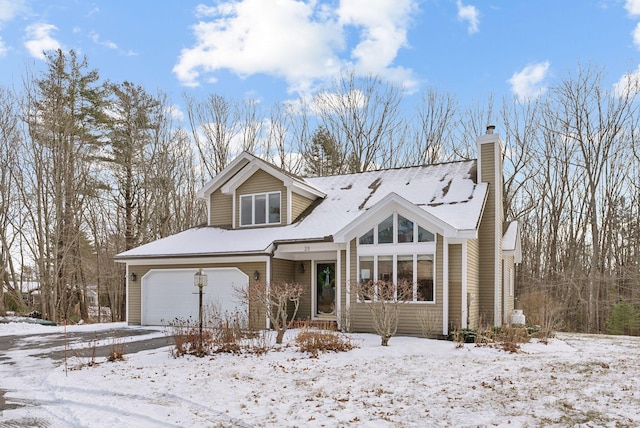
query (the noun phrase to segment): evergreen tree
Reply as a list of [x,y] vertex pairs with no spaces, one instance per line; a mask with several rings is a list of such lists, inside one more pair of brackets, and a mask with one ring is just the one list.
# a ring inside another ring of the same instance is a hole
[[336,140],[325,127],[321,126],[314,132],[309,148],[304,155],[306,166],[306,174],[309,176],[323,176],[339,174],[344,172],[344,154]]

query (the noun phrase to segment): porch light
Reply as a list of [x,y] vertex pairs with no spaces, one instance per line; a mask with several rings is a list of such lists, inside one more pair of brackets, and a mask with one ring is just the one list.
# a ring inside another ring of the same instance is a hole
[[254,280],[258,280],[260,276],[260,273],[256,270],[255,272],[254,270],[253,276]]
[[204,273],[202,268],[201,268],[195,273],[194,278],[194,284],[196,287],[200,287],[200,288],[207,285],[207,275]]
[[130,275],[130,280],[131,282],[135,282],[137,278],[136,274],[133,272],[131,272]]
[[305,266],[304,262],[301,262],[300,267],[300,269],[301,273],[305,273]]

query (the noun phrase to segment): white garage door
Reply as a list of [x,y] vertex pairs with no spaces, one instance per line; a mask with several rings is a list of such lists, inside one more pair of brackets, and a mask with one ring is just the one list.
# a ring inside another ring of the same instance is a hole
[[[194,285],[194,275],[198,269],[163,269],[149,271],[142,279],[142,297],[141,301],[142,325],[167,325],[175,319],[187,320],[190,316],[193,321],[197,323],[199,310],[198,297],[198,287]],[[238,298],[235,288],[239,287],[246,288],[249,278],[242,272],[236,268],[210,268],[203,269],[208,278],[208,285],[203,288],[203,305],[205,314],[213,307],[222,312],[232,313],[240,310],[246,317],[247,307]]]

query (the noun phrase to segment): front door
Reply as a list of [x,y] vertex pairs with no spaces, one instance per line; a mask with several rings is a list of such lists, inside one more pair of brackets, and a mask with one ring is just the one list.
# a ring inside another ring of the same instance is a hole
[[315,316],[322,317],[335,317],[336,313],[336,280],[335,263],[317,263],[316,268],[315,283],[316,287],[315,298]]

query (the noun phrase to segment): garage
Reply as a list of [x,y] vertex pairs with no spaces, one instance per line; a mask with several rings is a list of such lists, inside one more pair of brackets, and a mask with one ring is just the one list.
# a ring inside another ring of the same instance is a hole
[[[141,325],[167,325],[176,318],[186,320],[190,318],[197,322],[198,318],[198,287],[194,285],[194,275],[197,269],[193,268],[190,269],[157,269],[151,270],[142,278],[141,313]],[[238,311],[246,315],[248,313],[246,304],[241,302],[234,290],[239,287],[246,288],[248,281],[248,276],[236,268],[204,268],[204,272],[208,278],[208,284],[203,289],[203,310],[205,314],[213,308],[224,314],[225,312],[230,314]]]

